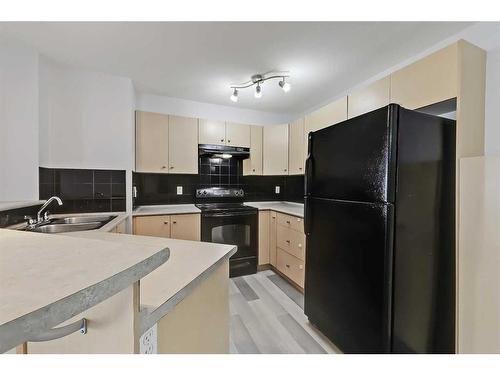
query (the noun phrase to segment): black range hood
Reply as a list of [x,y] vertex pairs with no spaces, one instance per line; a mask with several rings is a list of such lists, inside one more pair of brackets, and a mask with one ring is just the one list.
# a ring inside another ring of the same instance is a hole
[[218,145],[200,144],[198,148],[199,156],[206,156],[218,158],[228,158],[232,157],[241,159],[245,159],[250,157],[250,149],[243,147],[234,147],[232,146]]

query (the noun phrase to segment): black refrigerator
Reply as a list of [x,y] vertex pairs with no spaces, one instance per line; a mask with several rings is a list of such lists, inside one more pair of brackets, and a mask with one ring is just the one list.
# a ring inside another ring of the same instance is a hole
[[344,353],[455,353],[455,121],[410,110],[392,104],[385,107],[309,134],[305,182],[305,229],[306,235],[305,312],[310,322],[322,332]]

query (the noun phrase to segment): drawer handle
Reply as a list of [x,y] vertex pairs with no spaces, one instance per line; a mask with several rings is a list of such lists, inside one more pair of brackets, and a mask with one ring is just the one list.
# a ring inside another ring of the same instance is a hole
[[290,240],[286,240],[287,243],[290,244]]
[[290,268],[290,265],[288,264],[284,265],[288,268]]
[[170,169],[174,169],[174,166],[170,166]]
[[297,218],[297,222],[301,222],[301,219],[299,218]]
[[291,224],[289,220],[286,221],[287,224]]
[[253,172],[255,172],[255,169],[252,169]]
[[166,166],[162,166],[161,169],[166,169]]

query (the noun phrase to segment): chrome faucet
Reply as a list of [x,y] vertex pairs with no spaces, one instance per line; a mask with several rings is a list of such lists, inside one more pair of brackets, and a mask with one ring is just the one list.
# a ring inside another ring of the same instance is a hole
[[42,218],[42,214],[43,212],[54,200],[57,201],[57,202],[60,207],[63,203],[62,200],[58,197],[56,196],[52,196],[54,197],[49,198],[42,206],[37,213],[37,223],[39,223],[43,221],[43,220],[47,220],[48,216],[48,212],[45,212],[45,214]]

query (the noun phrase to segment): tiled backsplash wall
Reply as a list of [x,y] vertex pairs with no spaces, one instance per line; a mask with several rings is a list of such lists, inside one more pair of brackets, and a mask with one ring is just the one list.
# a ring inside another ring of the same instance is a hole
[[199,167],[200,187],[240,187],[241,181],[243,164],[241,159],[232,158],[228,159],[212,158],[207,156],[199,157]]
[[[134,201],[134,205],[177,204],[193,203],[195,200],[195,193],[197,188],[213,186],[233,187],[244,188],[246,195],[245,201],[263,201],[282,200],[298,202],[303,202],[304,192],[304,175],[290,176],[243,176],[239,174],[236,179],[229,174],[228,181],[232,182],[227,184],[221,182],[226,180],[220,175],[216,173],[214,179],[214,184],[207,183],[208,179],[206,174],[167,174],[133,173],[133,182],[137,189],[137,197]],[[177,195],[177,186],[182,186],[183,190],[182,195]],[[275,186],[280,186],[280,193],[276,195],[275,190]],[[210,182],[213,178],[210,174]]]
[[104,170],[82,169],[57,169],[45,168],[39,167],[39,195],[40,199],[46,199],[53,195],[58,196],[63,200],[63,206],[52,205],[50,211],[55,213],[84,212],[96,212],[125,211],[126,207],[126,179],[124,170]]

